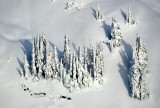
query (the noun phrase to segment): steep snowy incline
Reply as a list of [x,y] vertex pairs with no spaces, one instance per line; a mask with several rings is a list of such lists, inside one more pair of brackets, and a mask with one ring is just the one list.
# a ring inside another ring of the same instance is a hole
[[[12,0],[14,1],[6,0],[1,0],[0,3],[0,71],[0,107],[4,107],[8,108],[11,107],[32,108],[30,107],[38,108],[51,107],[58,108],[62,107],[75,108],[116,108],[159,108],[160,104],[160,86],[159,88],[160,78],[159,68],[160,62],[160,58],[159,54],[160,50],[160,19],[159,6],[160,4],[158,0],[153,1],[147,0],[133,0],[135,1],[127,0],[80,0],[84,2],[83,7],[79,10],[65,10],[65,5],[69,0],[53,0],[55,1],[52,5],[50,0]],[[45,33],[47,38],[51,43],[56,45],[60,51],[63,51],[63,42],[65,33],[69,34],[71,49],[78,49],[79,45],[83,46],[85,45],[89,46],[89,37],[92,37],[94,45],[98,41],[107,41],[111,27],[110,28],[112,16],[121,24],[122,34],[124,40],[122,48],[117,50],[113,53],[110,52],[107,45],[103,43],[104,51],[104,55],[105,67],[104,72],[105,82],[103,86],[97,89],[93,87],[87,91],[70,94],[65,91],[65,89],[60,86],[55,86],[56,82],[44,81],[34,84],[32,82],[23,80],[19,76],[18,70],[24,61],[24,53],[27,53],[30,57],[31,49],[31,42],[32,36],[38,33]],[[128,76],[129,62],[132,50],[131,48],[135,41],[138,32],[144,41],[145,41],[147,50],[149,55],[149,64],[151,72],[151,77],[149,80],[151,95],[149,99],[142,101],[134,99],[129,96],[129,84]],[[20,87],[16,85],[24,83],[32,89],[36,91],[45,91],[50,94],[60,93],[71,96],[72,100],[71,101],[51,99],[47,97],[38,99],[30,96],[19,88]],[[121,13],[126,13],[129,3],[132,11],[138,22],[138,26],[129,26],[124,23],[124,17]],[[106,22],[97,22],[93,14],[96,9],[98,2],[106,18]]]
[[[23,56],[23,50],[21,48],[21,44],[19,42],[15,41],[10,41],[6,39],[1,36],[0,37],[0,44],[1,42],[0,49],[1,49],[0,56],[0,75],[1,73],[0,78],[1,76],[0,80],[3,81],[3,80],[6,81],[6,80],[9,81],[15,80],[17,79],[18,81],[19,75],[20,74],[17,74],[18,73],[16,68],[17,68],[18,65],[19,67],[18,63],[17,58],[22,58]],[[3,82],[6,83],[8,82]],[[16,74],[15,73],[16,71]]]

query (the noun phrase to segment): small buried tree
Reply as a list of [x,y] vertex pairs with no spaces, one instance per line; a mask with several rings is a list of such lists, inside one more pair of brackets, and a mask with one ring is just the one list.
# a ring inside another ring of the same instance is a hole
[[128,12],[127,16],[125,20],[125,22],[131,25],[136,24],[138,23],[136,21],[133,17],[132,12],[130,8],[130,4],[128,7]]
[[98,9],[96,11],[96,15],[95,16],[97,21],[104,21],[105,19],[105,17],[101,10],[99,6],[99,3],[98,5]]

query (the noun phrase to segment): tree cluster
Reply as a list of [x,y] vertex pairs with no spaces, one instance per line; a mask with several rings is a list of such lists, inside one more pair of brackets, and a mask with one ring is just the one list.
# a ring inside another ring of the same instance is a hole
[[93,85],[93,83],[97,82],[99,84],[103,84],[103,70],[104,66],[103,55],[102,51],[103,53],[102,43],[98,41],[95,49],[91,44],[89,48],[85,47],[81,48],[80,46],[78,53],[72,53],[70,49],[70,45],[69,39],[67,35],[65,35],[63,56],[60,60],[58,57],[58,54],[56,46],[54,46],[53,51],[52,53],[49,49],[49,42],[45,39],[44,35],[40,35],[39,37],[35,37],[33,41],[32,48],[32,62],[30,66],[29,65],[26,58],[25,61],[24,66],[25,78],[26,78],[30,77],[28,76],[29,70],[33,77],[33,81],[37,81],[41,79],[50,79],[57,80],[61,83],[67,88],[68,88],[70,92],[74,91],[76,89],[89,87]]
[[[73,52],[70,50],[70,43],[69,39],[67,35],[65,35],[64,40],[64,44],[63,57],[59,58],[59,54],[55,45],[52,52],[49,48],[49,42],[46,40],[44,35],[41,35],[37,37],[34,37],[32,45],[32,61],[31,66],[28,62],[26,55],[25,56],[24,71],[21,67],[20,72],[27,80],[29,76],[33,76],[33,81],[37,81],[41,79],[48,79],[57,80],[62,84],[71,92],[77,89],[80,89],[89,87],[93,85],[94,83],[103,84],[104,80],[103,79],[103,70],[104,66],[103,55],[103,50],[102,43],[97,41],[95,49],[92,45],[92,41],[90,38],[90,47],[82,47],[84,48],[79,47],[79,51],[75,53],[71,53]],[[145,43],[141,40],[139,34],[136,40],[136,44],[133,47],[133,52],[132,59],[130,63],[129,78],[130,83],[131,97],[133,97],[141,100],[149,97],[150,95],[147,85],[147,78],[150,72],[148,68],[148,57],[147,52],[145,47]],[[117,48],[121,46],[122,46],[122,37],[120,25],[114,18],[112,18],[111,31],[110,36],[111,34],[111,39],[106,43],[110,45],[111,51],[113,51]],[[97,21],[104,21],[105,17],[101,11],[101,10],[98,4],[98,9],[96,10],[95,15]],[[136,24],[136,21],[132,18],[132,13],[129,6],[127,16],[125,19],[128,24]],[[78,6],[80,0],[79,0],[72,2],[68,2],[66,5],[66,9],[70,9]]]

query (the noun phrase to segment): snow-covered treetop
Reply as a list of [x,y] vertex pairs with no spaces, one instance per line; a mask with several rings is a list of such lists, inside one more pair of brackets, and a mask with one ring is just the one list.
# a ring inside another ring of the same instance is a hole
[[65,35],[64,48],[64,53],[66,51],[70,51],[69,44],[69,39],[67,34]]
[[131,9],[130,8],[130,4],[128,7],[128,16],[131,17],[132,15]]
[[105,17],[102,12],[100,8],[99,3],[96,11],[96,15],[95,16],[97,21],[104,21],[105,19]]
[[100,11],[101,11],[99,4],[98,3],[97,10]]
[[133,45],[133,53],[132,60],[133,58],[132,63],[133,64],[138,64],[136,63],[146,66],[147,65],[148,57],[147,50],[146,50],[144,41],[142,40],[139,34],[137,34],[136,43],[137,44]]
[[112,28],[115,28],[120,29],[120,26],[118,22],[113,18],[112,19]]

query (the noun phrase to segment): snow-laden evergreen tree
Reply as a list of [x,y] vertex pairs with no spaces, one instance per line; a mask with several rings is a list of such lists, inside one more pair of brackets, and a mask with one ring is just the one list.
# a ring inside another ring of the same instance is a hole
[[133,53],[131,63],[130,72],[129,70],[130,76],[129,74],[130,78],[130,82],[131,92],[131,97],[133,97],[141,100],[149,97],[150,95],[147,84],[147,79],[150,72],[148,68],[148,55],[146,50],[144,40],[143,42],[138,34],[137,40],[136,38],[136,43],[133,48]]
[[[82,77],[84,69],[82,64],[83,62],[81,61],[84,61],[80,58],[83,56],[78,56],[80,57],[76,57],[76,63],[77,77],[77,82],[80,88],[82,88],[83,84],[82,86]],[[82,53],[80,49],[80,53],[81,52],[80,54]]]
[[73,53],[72,62],[72,75],[73,79],[76,79],[77,74],[76,69],[76,57],[75,53]]
[[34,39],[32,45],[32,68],[31,69],[33,70],[31,70],[34,76],[33,80],[34,82],[39,80],[38,73],[39,71],[43,71],[39,68],[39,64],[40,62],[38,58],[39,58],[39,48],[40,50],[39,45],[39,37],[34,37]]
[[46,62],[43,68],[45,76],[46,79],[54,77],[53,76],[52,63],[52,55],[51,51],[47,51],[49,52],[46,52]]
[[84,46],[83,49],[83,51],[81,53],[81,59],[80,57],[81,63],[80,61],[79,68],[80,68],[78,73],[79,73],[80,76],[79,76],[78,80],[82,82],[79,82],[81,88],[89,87],[88,86],[88,72],[89,74],[88,69],[88,63],[90,63],[89,56],[89,52],[88,48]]
[[99,21],[104,21],[105,19],[105,17],[100,8],[99,3],[98,5],[98,9],[96,11],[96,20]]
[[88,87],[92,86],[91,85],[91,77],[88,71],[87,62],[85,62],[85,66],[84,70],[82,74],[82,83],[85,88]]
[[63,82],[63,81],[65,77],[64,67],[63,66],[62,59],[61,59],[59,67],[60,67],[59,72],[60,72],[60,76],[59,81]]
[[92,64],[93,66],[93,60],[94,62],[93,57],[93,52],[94,50],[92,45],[92,41],[91,37],[89,41],[90,43],[90,47],[86,50],[88,50],[87,54],[88,52],[87,57],[88,55],[88,61],[87,61],[90,68],[89,69],[89,70],[93,68]]
[[84,66],[82,70],[82,84],[83,86],[81,87],[85,88],[90,86],[91,84],[90,78],[91,80],[90,76],[91,77],[89,73],[89,64],[88,66],[89,60],[89,56],[87,55],[89,55],[88,51],[86,47],[84,47],[84,59],[83,66]]
[[[70,93],[72,90],[72,53],[69,54],[68,66],[69,64],[69,69],[66,69],[64,66],[65,72],[66,73],[64,79],[63,84],[68,90],[69,88]],[[64,64],[63,63],[63,65],[64,65]],[[68,67],[67,66],[67,68],[68,68]]]
[[130,4],[128,7],[128,13],[126,19],[126,21],[125,22],[132,25],[133,24],[137,24],[134,18],[133,17],[130,7]]
[[88,56],[88,52],[87,47],[84,47],[84,51],[83,49],[84,53],[83,57],[84,55],[84,59],[83,63],[84,65],[83,64],[84,67],[82,68],[86,69],[87,72],[88,70],[88,61],[89,63]]
[[37,74],[36,69],[36,64],[35,61],[36,63],[35,58],[36,55],[35,52],[36,54],[35,49],[36,51],[35,46],[35,37],[32,44],[32,65],[31,63],[32,74],[35,75]]
[[44,74],[44,76],[46,79],[51,78],[53,77],[53,73],[52,64],[52,53],[53,52],[49,51],[49,44],[47,40],[46,43],[46,47],[45,51],[46,49],[45,54],[45,62],[42,64],[44,64],[43,68]]
[[97,72],[98,68],[97,61],[96,51],[94,49],[93,54],[93,79],[95,80],[97,77]]
[[72,66],[73,68],[73,63],[72,65],[73,61],[72,62],[73,57],[72,55],[73,55],[71,52],[70,56],[69,60],[70,58],[69,63],[70,66],[68,67],[70,67],[68,71],[68,73],[70,76],[71,78],[73,75],[72,70],[73,70]]
[[78,58],[81,66],[84,67],[84,52],[81,48],[80,46],[79,48],[79,53]]
[[65,69],[68,70],[69,70],[70,66],[70,56],[71,52],[69,46],[69,39],[67,33],[65,36],[64,47],[63,56],[64,54],[63,60],[63,64]]
[[56,46],[54,46],[53,60],[53,65],[54,69],[53,67],[54,75],[53,77],[59,80],[60,77],[59,64],[58,54]]
[[122,44],[122,40],[121,29],[119,24],[113,17],[112,19],[112,23],[111,28],[112,26],[111,35],[111,40],[109,41],[111,49],[112,52],[115,48],[116,48],[121,46]]
[[63,85],[71,92],[72,92],[72,88],[73,90],[72,85],[72,80],[70,74],[66,74],[66,76],[65,76]]
[[42,77],[45,77],[45,72],[44,68],[47,60],[46,61],[47,55],[47,49],[48,43],[44,36],[44,34],[42,35],[37,36],[39,37],[34,37],[34,39],[32,45],[32,59],[31,70],[32,74],[37,78],[35,79],[38,79]]
[[30,71],[29,62],[28,64],[27,56],[25,54],[25,58],[24,61],[25,59],[24,64],[24,77],[27,79],[29,77]]
[[76,89],[80,88],[79,87],[77,79],[77,74],[78,76],[77,72],[78,74],[77,69],[77,61],[78,63],[77,59],[78,60],[76,55],[77,54],[73,53],[72,66],[72,75],[73,83],[73,87]]
[[103,50],[102,43],[100,42],[98,43],[97,44],[96,51],[94,63],[94,78],[97,82],[98,81],[99,84],[103,84],[103,70],[104,66],[103,55]]
[[47,42],[44,36],[45,35],[39,35],[41,36],[37,38],[39,39],[36,40],[38,40],[37,45],[37,57],[36,62],[37,60],[37,66],[36,66],[38,71],[37,74],[38,77],[40,78],[45,76],[45,74],[43,68],[46,62],[46,58],[47,48],[46,49]]

